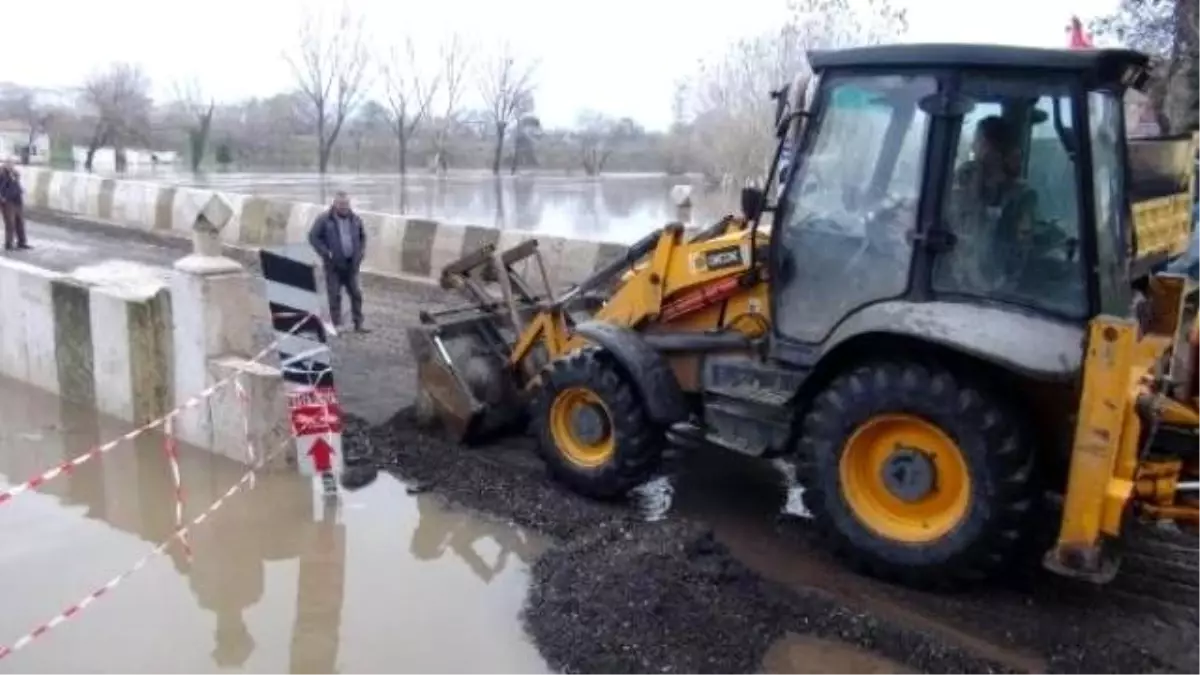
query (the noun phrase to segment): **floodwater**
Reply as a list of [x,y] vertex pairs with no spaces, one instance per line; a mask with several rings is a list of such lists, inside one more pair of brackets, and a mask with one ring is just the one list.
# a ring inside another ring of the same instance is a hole
[[716,221],[736,205],[736,196],[702,190],[696,177],[649,174],[610,174],[595,178],[577,176],[526,174],[496,178],[485,172],[452,172],[443,179],[423,173],[407,175],[402,183],[399,174],[329,174],[323,182],[317,173],[221,173],[194,174],[170,168],[147,168],[125,173],[126,177],[324,204],[334,190],[347,190],[358,209],[403,214],[441,221],[629,244],[677,217],[669,193],[672,185],[693,184],[692,222],[701,225]]
[[[529,567],[545,545],[526,531],[446,508],[429,496],[409,496],[399,481],[385,474],[360,491],[343,491],[339,506],[326,507],[313,482],[288,471],[259,475],[253,487],[235,495],[189,536],[191,557],[177,543],[82,611],[0,662],[0,672],[547,672],[547,667],[517,621],[527,590]],[[160,437],[125,445],[0,506],[0,599],[0,645],[10,644],[134,565],[174,529],[174,494]],[[10,380],[0,379],[0,489],[5,489],[128,429],[127,425],[86,412]],[[184,447],[181,462],[187,519],[195,517],[242,476],[245,468],[223,457]]]

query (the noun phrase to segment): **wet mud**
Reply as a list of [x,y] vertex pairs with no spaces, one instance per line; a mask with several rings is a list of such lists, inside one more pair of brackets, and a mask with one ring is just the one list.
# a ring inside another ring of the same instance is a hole
[[[777,466],[729,455],[678,457],[666,463],[662,476],[633,492],[626,502],[605,503],[579,497],[548,479],[526,436],[483,447],[464,448],[418,428],[408,409],[374,428],[355,420],[346,438],[379,466],[402,477],[418,490],[435,492],[451,502],[488,513],[542,533],[556,544],[535,563],[524,617],[526,629],[551,667],[568,672],[763,672],[813,649],[847,649],[859,656],[921,672],[1197,672],[1197,617],[1194,590],[1189,598],[1176,592],[1187,587],[1188,576],[1176,573],[1176,587],[1166,587],[1136,567],[1107,588],[1095,588],[1036,571],[997,584],[954,594],[925,594],[856,575],[825,551],[799,503],[800,491]],[[1156,532],[1152,536],[1185,560],[1196,539]]]

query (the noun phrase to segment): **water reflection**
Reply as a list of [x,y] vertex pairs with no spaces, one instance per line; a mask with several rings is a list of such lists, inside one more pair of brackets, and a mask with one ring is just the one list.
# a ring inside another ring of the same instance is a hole
[[[448,511],[431,496],[423,496],[416,499],[420,518],[411,538],[410,551],[417,560],[432,561],[440,559],[447,549],[451,551],[479,578],[487,584],[504,571],[510,555],[514,555],[523,563],[528,564],[543,548],[522,531],[505,526],[486,527],[479,519],[462,512]],[[482,542],[487,538],[499,547],[494,560],[490,564],[476,549],[476,544]]]
[[292,633],[289,671],[294,672],[332,673],[336,671],[345,582],[346,535],[344,525],[337,520],[337,502],[321,499],[321,518],[308,534],[308,541],[299,563],[299,580],[297,584],[297,607]]
[[209,173],[196,175],[167,168],[143,169],[125,176],[173,184],[197,186],[326,204],[335,190],[347,189],[359,209],[398,213],[445,221],[629,244],[675,218],[675,210],[668,193],[673,184],[693,184],[694,218],[697,223],[712,223],[736,208],[737,195],[701,190],[698,178],[652,174],[615,174],[594,179],[580,176],[526,174],[496,177],[483,172],[455,172],[443,177],[422,174],[331,174],[323,179],[316,174],[290,173]]
[[[344,493],[340,505],[325,502],[312,482],[291,473],[269,473],[231,499],[190,535],[191,558],[176,544],[86,610],[1,663],[0,671],[249,671],[253,672],[424,671],[545,671],[545,666],[516,621],[527,586],[528,564],[543,545],[527,532],[451,510],[426,497],[410,498],[396,479],[385,475],[358,492]],[[0,613],[0,644],[9,643],[125,570],[174,530],[174,492],[160,438],[147,437],[132,447],[121,447],[0,507],[0,597],[5,597],[5,612]],[[91,414],[7,380],[0,380],[0,486],[11,485],[125,431],[127,425]],[[225,458],[185,447],[180,454],[188,521],[195,517],[243,475],[243,467]],[[464,630],[479,635],[470,651],[459,648]],[[483,557],[474,550],[491,541],[500,553]],[[418,541],[434,542],[422,560],[415,556]]]

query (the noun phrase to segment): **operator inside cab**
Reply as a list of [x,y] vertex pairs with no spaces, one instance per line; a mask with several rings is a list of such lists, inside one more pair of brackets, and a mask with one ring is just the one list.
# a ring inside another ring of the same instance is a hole
[[1017,133],[1007,121],[998,115],[981,119],[976,127],[972,145],[972,156],[956,168],[951,189],[950,210],[951,220],[956,226],[956,241],[946,262],[948,270],[965,289],[988,291],[1011,282],[1019,275],[1036,219],[1037,194],[1022,178],[1022,157]]

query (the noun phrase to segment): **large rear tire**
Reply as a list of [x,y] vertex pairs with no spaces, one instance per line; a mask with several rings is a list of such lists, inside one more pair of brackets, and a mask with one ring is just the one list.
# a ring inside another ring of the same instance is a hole
[[661,462],[663,435],[651,422],[634,388],[611,354],[602,348],[586,347],[552,362],[542,376],[542,385],[534,404],[539,453],[553,476],[577,492],[594,498],[607,499],[620,496],[649,478]]
[[868,574],[921,587],[954,585],[995,575],[1020,554],[1022,541],[1030,532],[1034,501],[1032,441],[1021,416],[990,390],[939,366],[884,361],[863,365],[835,378],[816,399],[804,421],[800,445],[800,474],[806,489],[804,501],[837,550]]

